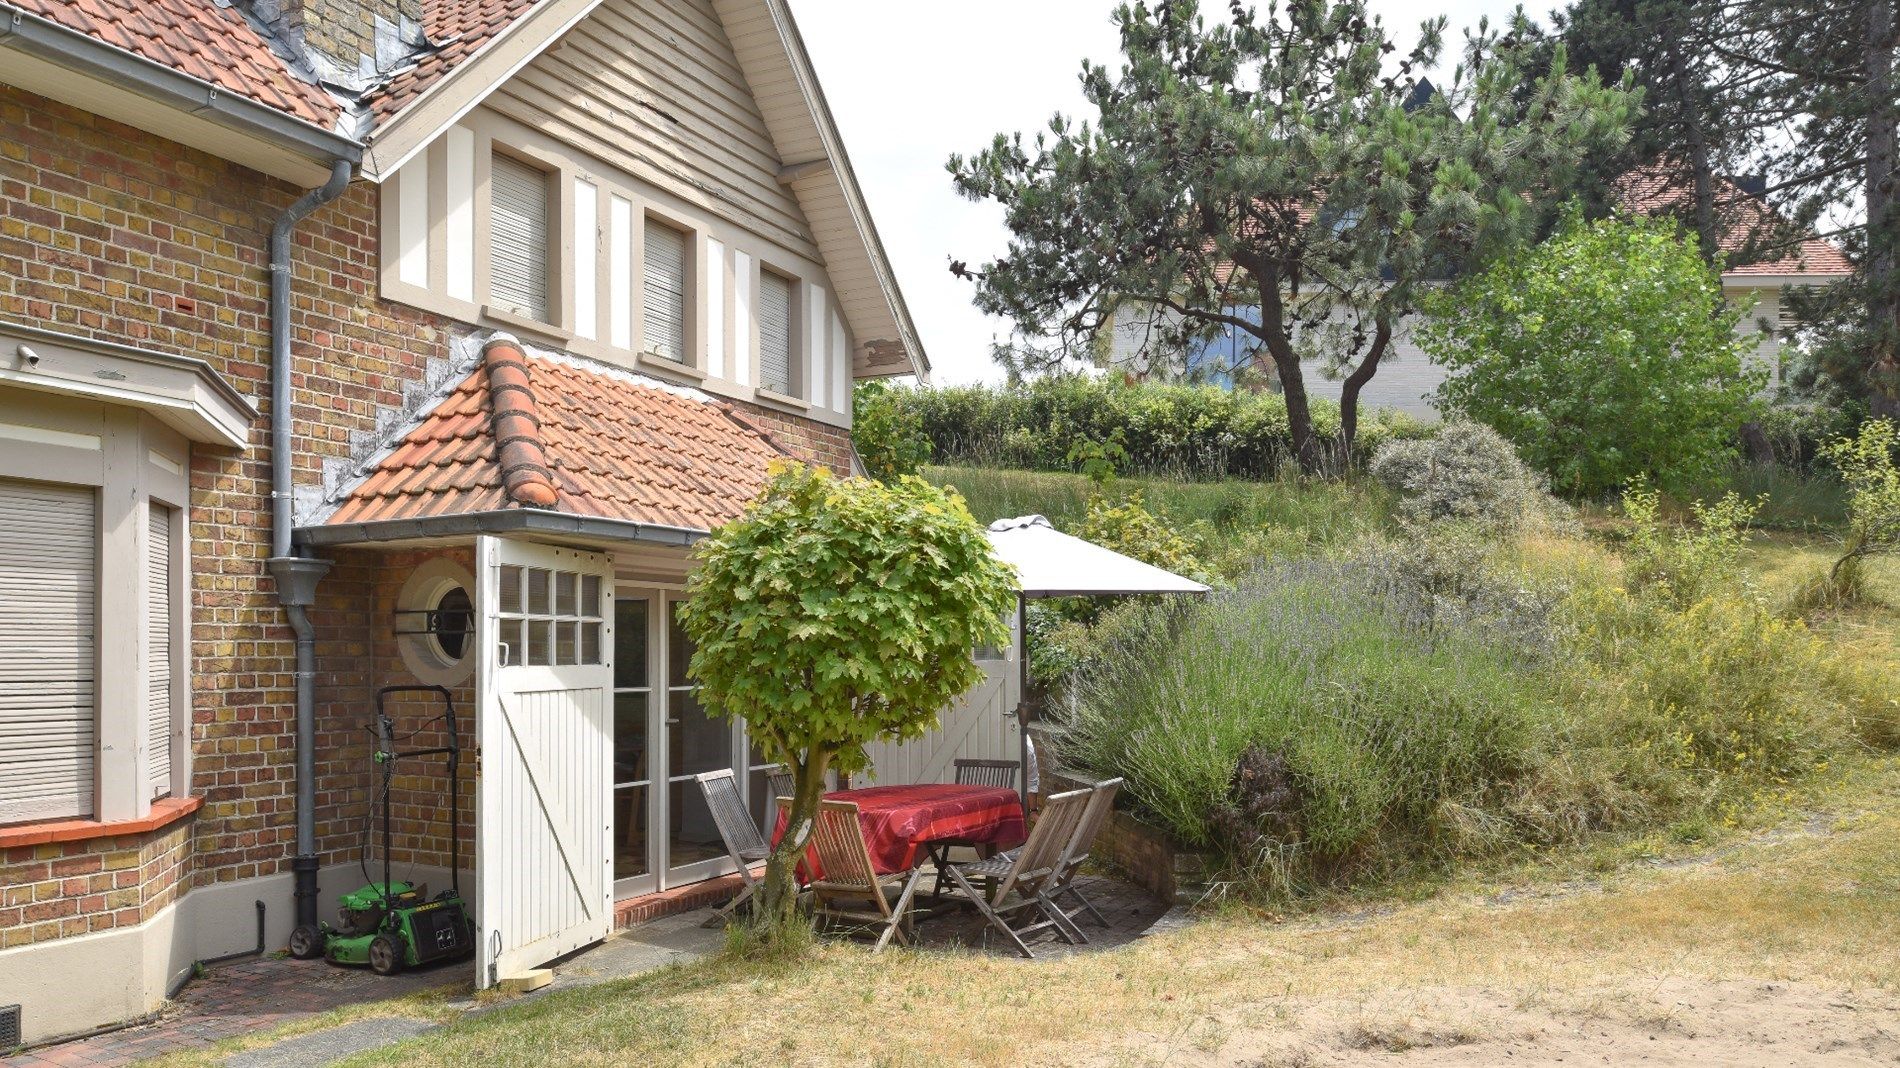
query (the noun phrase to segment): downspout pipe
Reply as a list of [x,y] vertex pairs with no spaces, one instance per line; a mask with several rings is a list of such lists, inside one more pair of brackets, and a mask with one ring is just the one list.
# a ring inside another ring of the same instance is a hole
[[314,603],[317,581],[330,569],[329,561],[292,555],[294,485],[292,481],[293,423],[291,412],[292,353],[291,344],[292,235],[298,223],[320,207],[340,197],[351,182],[353,163],[338,158],[325,185],[305,192],[275,221],[269,247],[271,282],[270,314],[271,464],[272,533],[271,554],[267,564],[295,641],[295,856],[293,860],[295,924],[315,925],[318,917],[317,856],[315,829],[315,638],[307,607]]

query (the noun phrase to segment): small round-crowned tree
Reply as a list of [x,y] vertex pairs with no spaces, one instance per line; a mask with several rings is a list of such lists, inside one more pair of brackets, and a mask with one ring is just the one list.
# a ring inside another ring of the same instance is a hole
[[906,475],[884,484],[867,478],[837,478],[824,470],[789,464],[774,466],[768,486],[743,517],[726,525],[701,544],[682,623],[696,646],[689,669],[710,709],[744,719],[757,746],[792,772],[796,784],[785,832],[770,853],[759,902],[760,932],[769,943],[798,925],[794,868],[806,848],[828,770],[855,772],[866,766],[865,743],[919,737],[935,726],[940,709],[981,680],[972,649],[1008,642],[1014,571],[998,560],[960,495]]

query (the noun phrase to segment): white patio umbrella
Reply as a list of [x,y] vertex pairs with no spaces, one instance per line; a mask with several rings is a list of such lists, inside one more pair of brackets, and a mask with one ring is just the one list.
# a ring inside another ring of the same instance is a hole
[[1017,568],[1021,595],[1025,598],[1146,594],[1208,594],[1208,586],[1057,530],[1041,514],[993,521],[987,532],[997,556]]
[[[1041,514],[994,521],[986,531],[997,557],[1016,567],[1019,582],[1018,629],[1022,641],[1019,651],[1019,696],[1027,696],[1029,654],[1024,607],[1026,599],[1077,596],[1110,596],[1144,594],[1173,594],[1206,595],[1211,589],[1204,584],[1059,531]],[[1026,748],[1023,757],[1025,794],[1035,789],[1031,779],[1034,775]],[[1015,714],[1022,716],[1020,700]]]

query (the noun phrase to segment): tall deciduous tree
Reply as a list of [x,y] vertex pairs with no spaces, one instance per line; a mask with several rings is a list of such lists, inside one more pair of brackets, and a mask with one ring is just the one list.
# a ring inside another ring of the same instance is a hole
[[[1574,64],[1593,63],[1607,74],[1628,70],[1647,91],[1647,111],[1636,124],[1629,148],[1612,166],[1666,160],[1684,196],[1679,202],[1713,260],[1712,239],[1722,233],[1746,236],[1729,260],[1788,259],[1817,224],[1843,243],[1857,267],[1848,283],[1788,295],[1795,317],[1813,324],[1809,365],[1797,373],[1797,384],[1826,383],[1866,402],[1876,414],[1900,414],[1900,133],[1900,77],[1896,77],[1896,0],[1576,0],[1562,17]],[[1759,175],[1760,187],[1744,202],[1724,197],[1722,175]],[[1776,211],[1757,212],[1757,195]]]
[[1349,451],[1357,424],[1357,397],[1390,352],[1394,334],[1428,284],[1469,268],[1535,234],[1583,156],[1620,137],[1633,104],[1629,92],[1569,74],[1561,48],[1543,76],[1523,76],[1533,51],[1521,13],[1504,34],[1481,27],[1466,38],[1463,61],[1444,92],[1421,93],[1422,74],[1441,53],[1444,19],[1423,24],[1419,46],[1403,56],[1362,0],[1298,0],[1260,15],[1236,2],[1222,21],[1207,22],[1193,0],[1120,6],[1115,15],[1124,56],[1120,73],[1085,63],[1081,88],[1100,117],[1080,122],[1058,114],[1034,139],[1003,135],[974,157],[952,157],[948,167],[964,196],[1001,203],[1013,238],[1006,255],[977,269],[953,262],[952,270],[977,278],[977,306],[1014,320],[1030,360],[1094,359],[1117,309],[1158,308],[1140,357],[1164,360],[1226,330],[1249,336],[1265,353],[1284,393],[1295,452],[1308,471],[1323,467],[1326,452],[1315,436],[1300,357],[1317,353],[1342,376],[1342,444]]
[[1440,408],[1492,426],[1516,445],[1525,461],[1548,476],[1554,489],[1573,497],[1595,499],[1639,476],[1651,475],[1670,488],[1690,486],[1721,468],[1766,376],[1743,362],[1752,341],[1733,330],[1744,310],[1727,306],[1718,276],[1668,220],[1610,219],[1587,223],[1574,219],[1544,243],[1512,256],[1430,300],[1420,345],[1452,374],[1438,388]]
[[682,623],[697,647],[688,668],[710,710],[745,719],[755,745],[794,774],[794,797],[785,833],[770,854],[759,905],[769,937],[795,923],[795,865],[805,852],[828,770],[861,771],[866,742],[915,738],[935,726],[940,709],[981,680],[971,650],[1007,643],[1014,585],[1010,568],[999,562],[959,495],[906,475],[885,484],[866,478],[836,479],[825,471],[794,465],[776,470],[766,490],[742,518],[727,524],[702,544]]

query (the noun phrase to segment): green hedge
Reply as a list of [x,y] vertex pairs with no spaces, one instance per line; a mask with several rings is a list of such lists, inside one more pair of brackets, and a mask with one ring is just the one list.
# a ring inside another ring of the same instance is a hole
[[[1074,376],[1042,378],[1011,389],[984,385],[889,390],[873,402],[898,406],[920,421],[934,463],[1063,471],[1081,468],[1069,458],[1077,444],[1118,442],[1127,455],[1115,464],[1121,472],[1193,479],[1271,477],[1290,461],[1292,451],[1284,400],[1280,395],[1230,392],[1207,386],[1136,384]],[[1428,426],[1400,412],[1381,409],[1361,411],[1358,456],[1368,456],[1386,439],[1425,435]],[[1337,404],[1314,401],[1315,430],[1324,438],[1335,439],[1340,428]]]

